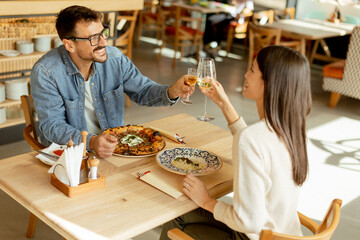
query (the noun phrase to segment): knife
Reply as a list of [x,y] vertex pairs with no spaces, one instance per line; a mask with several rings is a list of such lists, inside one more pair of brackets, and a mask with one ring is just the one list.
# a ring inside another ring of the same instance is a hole
[[49,154],[39,150],[35,149],[32,149],[39,153],[47,157],[57,160],[61,157],[58,156]]
[[148,127],[151,128],[156,131],[160,132],[160,134],[169,139],[172,140],[177,143],[184,144],[186,143],[183,140],[178,134],[174,133],[171,132],[166,130],[155,127],[150,127],[152,126]]

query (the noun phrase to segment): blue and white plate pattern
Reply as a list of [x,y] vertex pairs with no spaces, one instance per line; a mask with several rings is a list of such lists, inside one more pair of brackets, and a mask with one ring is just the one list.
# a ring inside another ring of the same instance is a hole
[[[222,167],[222,160],[215,155],[207,151],[193,148],[183,148],[179,147],[177,148],[173,148],[164,150],[158,153],[156,157],[156,162],[164,169],[177,174],[184,175],[190,173],[196,176],[203,175],[207,175],[212,173],[218,170]],[[172,161],[178,157],[185,157],[190,159],[190,160],[194,159],[202,161],[206,164],[206,167],[202,169],[193,171],[188,171],[177,167],[172,165]]]

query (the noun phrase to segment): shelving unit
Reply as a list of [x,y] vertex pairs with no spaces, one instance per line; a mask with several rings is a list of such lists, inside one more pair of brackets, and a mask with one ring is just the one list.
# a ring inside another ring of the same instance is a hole
[[[0,1],[0,18],[18,18],[37,17],[54,16],[61,10],[72,5],[80,5],[88,7],[104,13],[104,20],[109,23],[113,33],[113,39],[116,39],[117,35],[115,30],[115,21],[118,11],[127,10],[137,10],[143,8],[143,0],[105,0],[99,1],[95,0],[67,1],[58,0],[54,1],[37,1],[31,0],[29,1]],[[0,55],[0,82],[20,78],[29,73],[36,61],[46,53],[35,52],[28,55],[20,55],[13,57],[8,57]],[[15,49],[16,41],[22,40],[18,38],[10,38],[6,39],[0,39],[0,47],[4,50],[4,45],[9,49]],[[22,118],[20,119],[9,119],[4,123],[0,125],[0,129],[24,123],[26,121]],[[5,102],[0,103],[0,107],[9,107],[21,104],[20,100],[5,100]],[[46,36],[57,37],[57,34],[51,34]],[[110,38],[109,45],[110,45],[114,42]]]

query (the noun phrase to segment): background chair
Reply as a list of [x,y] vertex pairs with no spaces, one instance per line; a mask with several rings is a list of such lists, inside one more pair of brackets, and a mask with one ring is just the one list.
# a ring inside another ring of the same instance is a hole
[[[116,39],[115,44],[123,53],[125,55],[131,60],[132,58],[132,47],[134,32],[135,27],[138,14],[138,10],[133,10],[135,11],[120,12],[117,18],[117,25],[116,30],[120,32],[120,36]],[[126,101],[125,105],[126,107],[130,107],[131,103],[131,101],[127,95],[125,101]]]
[[251,67],[254,60],[254,59],[259,51],[263,48],[270,45],[279,45],[281,36],[281,30],[279,29],[267,28],[256,25],[250,21],[249,26],[249,52],[248,65],[247,69],[248,71]]
[[[310,240],[330,240],[333,234],[336,229],[340,219],[340,208],[342,204],[342,200],[338,199],[334,199],[331,204],[323,220],[320,225],[316,223],[311,219],[304,215],[298,212],[298,214],[301,224],[310,230],[314,235],[310,236],[294,236],[272,232],[271,230],[262,230],[259,240],[301,240],[305,239]],[[175,228],[168,231],[168,237],[173,240],[194,240],[180,229]],[[197,229],[205,227],[206,229],[207,225],[195,224],[189,224],[185,227],[184,232],[189,227],[193,225],[198,225]]]
[[159,13],[160,1],[152,0],[150,1],[144,1],[144,6],[143,10],[139,12],[138,18],[138,22],[137,31],[135,42],[135,47],[139,47],[140,37],[142,34],[142,30],[149,31],[155,31],[156,33],[156,39],[159,40],[161,39],[161,35],[162,29],[161,31],[162,24],[161,22]]
[[[181,15],[181,8],[176,8],[175,20],[174,24],[170,26],[166,26],[166,21],[162,21],[164,25],[163,29],[162,40],[162,44],[158,56],[158,62],[160,59],[162,50],[165,45],[169,40],[173,42],[174,48],[174,55],[172,63],[172,67],[175,67],[176,59],[176,55],[180,46],[180,52],[181,54],[180,59],[182,59],[184,52],[184,47],[195,46],[197,50],[196,51],[196,59],[199,60],[200,49],[202,42],[203,36],[203,32],[200,30],[201,26],[201,18],[194,18],[187,16]],[[163,14],[163,19],[168,18],[168,14],[175,14],[173,13],[166,12],[168,13]],[[192,27],[196,25],[196,28]]]
[[247,36],[248,28],[248,24],[252,16],[253,12],[250,12],[245,18],[243,23],[239,23],[236,21],[230,21],[227,37],[226,52],[229,53],[231,49],[234,38],[238,39],[242,39],[246,40]]
[[[26,125],[23,132],[24,136],[25,141],[34,149],[39,150],[46,148],[38,141],[38,137],[36,129],[36,123],[37,119],[36,114],[36,110],[33,103],[33,99],[31,95],[22,95],[21,98],[22,109],[23,109],[25,121]],[[32,238],[36,230],[37,218],[33,213],[30,213],[29,221],[27,230],[26,237],[31,238]]]
[[322,86],[325,91],[330,91],[331,93],[329,105],[331,108],[335,108],[340,99],[341,95],[352,97],[360,100],[360,43],[360,26],[356,26],[353,30],[350,40],[349,46],[346,58],[346,60],[342,60],[332,63],[328,64],[323,67],[323,86]]
[[275,16],[274,10],[268,10],[264,11],[254,12],[252,16],[252,22],[258,25],[263,25],[267,23],[272,23],[274,22]]

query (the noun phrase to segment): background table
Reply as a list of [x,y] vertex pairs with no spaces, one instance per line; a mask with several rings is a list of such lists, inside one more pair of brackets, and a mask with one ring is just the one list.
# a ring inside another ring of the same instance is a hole
[[[264,26],[272,28],[277,28],[282,30],[282,34],[283,36],[297,39],[301,39],[302,49],[305,49],[306,40],[316,40],[310,54],[310,48],[308,54],[310,64],[315,59],[330,61],[335,61],[340,59],[332,57],[329,49],[324,39],[333,37],[344,36],[350,34],[355,26],[351,24],[341,23],[338,24],[316,19],[285,19],[269,24],[265,24]],[[319,43],[324,50],[326,56],[316,53]]]
[[[101,160],[99,172],[106,176],[106,188],[89,192],[73,198],[69,198],[50,184],[50,176],[47,172],[49,167],[35,158],[37,153],[33,152],[1,160],[0,165],[0,188],[10,196],[67,239],[128,239],[151,229],[198,207],[190,199],[177,200],[145,183],[137,179],[132,173],[147,166],[155,165],[155,156],[144,158],[129,158],[113,157]],[[223,161],[231,164],[232,137],[230,132],[209,123],[201,122],[186,114],[180,114],[147,123],[145,125],[156,127],[175,132],[182,136],[186,136],[186,145],[181,145],[166,139],[166,148],[171,148],[176,146],[193,147],[211,151],[219,156]],[[218,198],[232,191],[232,181],[228,181],[214,187],[209,191],[212,196]]]

